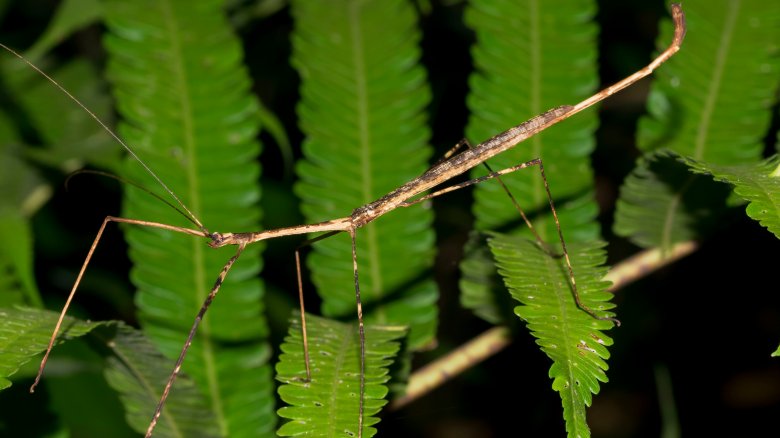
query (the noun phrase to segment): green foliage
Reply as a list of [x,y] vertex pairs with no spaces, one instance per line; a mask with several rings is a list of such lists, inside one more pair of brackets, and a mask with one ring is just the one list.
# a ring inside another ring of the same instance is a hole
[[684,157],[684,161],[695,172],[711,175],[715,180],[727,183],[733,186],[736,194],[749,203],[746,209],[747,215],[760,223],[780,239],[780,169],[780,161],[776,155],[764,162],[730,166],[719,166],[690,159]]
[[[10,307],[0,309],[0,318],[3,322],[0,326],[0,389],[11,387],[11,381],[7,379],[17,371],[21,366],[46,349],[51,335],[52,329],[55,325],[58,317],[56,313],[27,308],[14,308]],[[87,323],[70,318],[63,321],[63,330],[58,339],[59,343],[65,340],[77,338],[86,334],[102,324],[98,322],[92,323]]]
[[[470,92],[467,103],[471,113],[465,136],[473,142],[478,142],[558,105],[580,101],[594,92],[598,84],[596,65],[597,29],[593,20],[596,9],[595,2],[588,0],[565,1],[475,1],[469,4],[465,18],[476,34],[476,44],[472,50],[476,70],[470,78]],[[489,165],[496,170],[512,166],[535,158],[542,159],[566,239],[573,242],[591,240],[598,236],[596,217],[597,207],[593,199],[593,179],[589,156],[595,147],[594,135],[597,125],[596,112],[591,110],[566,122],[565,126],[557,126],[490,160]],[[536,167],[509,174],[503,181],[532,220],[537,231],[548,243],[558,239],[542,179]],[[472,207],[478,231],[494,229],[527,235],[528,231],[500,184],[494,181],[478,185],[474,192],[475,202]],[[495,308],[496,303],[503,303],[490,286],[499,282],[489,277],[495,270],[488,265],[489,258],[479,255],[481,245],[474,245],[462,264],[463,305],[469,308],[480,308],[479,315],[492,314],[488,319],[495,323],[501,310]],[[472,176],[485,175],[486,169],[480,166],[473,171]]]
[[[295,314],[291,320],[290,330],[281,347],[282,353],[276,367],[278,380],[284,384],[279,389],[280,398],[291,406],[279,409],[279,415],[290,420],[279,429],[279,436],[335,436],[340,435],[357,436],[357,424],[359,400],[360,351],[358,341],[357,324],[347,324],[311,315],[306,317],[312,374],[311,381],[306,382],[306,370],[304,366],[303,341],[299,316]],[[363,437],[371,437],[377,432],[373,426],[380,421],[375,416],[385,404],[388,391],[386,384],[390,378],[388,368],[400,349],[400,339],[407,334],[403,327],[374,325],[366,328],[365,395]]]
[[[342,0],[327,2],[293,1],[292,12],[296,26],[293,35],[293,63],[301,76],[301,100],[297,107],[301,128],[306,136],[302,146],[305,159],[298,163],[297,170],[300,181],[295,188],[302,201],[301,208],[308,222],[321,221],[349,215],[354,208],[372,201],[421,174],[426,168],[432,149],[426,144],[430,135],[424,110],[431,100],[425,73],[420,63],[419,32],[414,9],[408,1],[362,1]],[[421,208],[399,209],[357,232],[357,256],[360,269],[360,287],[368,324],[408,325],[410,329],[410,347],[418,348],[432,341],[435,331],[437,290],[428,272],[433,262],[432,211]],[[331,317],[356,318],[350,238],[346,234],[315,243],[307,264],[323,301],[323,313]]]
[[[57,345],[86,335],[104,351],[107,356],[106,377],[109,383],[119,394],[125,406],[128,421],[139,434],[145,432],[151,415],[158,401],[172,365],[141,333],[121,323],[111,321],[99,322],[86,322],[68,317],[63,321],[63,330],[58,337]],[[20,367],[45,350],[59,315],[53,312],[27,308],[3,308],[0,313],[3,323],[0,328],[0,388],[7,388],[11,383],[7,378],[16,372]],[[166,406],[167,412],[155,433],[156,437],[216,436],[217,425],[203,398],[189,378],[185,374],[177,380],[176,389]]]
[[[73,102],[62,98],[61,92],[35,72],[15,59],[4,59],[4,82],[11,96],[8,110],[14,109],[28,115],[28,120],[3,130],[3,152],[19,155],[33,163],[59,168],[66,173],[82,168],[85,162],[111,169],[116,168],[120,154],[111,138],[104,135],[102,130],[86,112],[73,110]],[[102,91],[95,68],[84,60],[77,59],[62,65],[50,73],[66,90],[80,97],[84,104],[94,112],[104,114],[109,112],[110,100]],[[23,151],[19,151],[19,143],[31,143]],[[27,175],[35,172],[28,169]],[[47,68],[44,63],[40,68]]]
[[63,39],[82,28],[99,20],[102,14],[101,6],[101,2],[97,0],[64,0],[59,6],[45,32],[39,37],[34,46],[29,49],[26,53],[26,57],[33,62],[37,62],[40,57],[55,47]]
[[[649,114],[639,122],[638,145],[645,153],[663,148],[691,158],[713,164],[730,166],[756,162],[761,158],[762,142],[772,114],[768,109],[773,103],[780,70],[777,42],[780,38],[780,3],[755,1],[728,2],[722,7],[712,7],[712,2],[694,1],[684,3],[689,30],[680,56],[672,58],[657,74],[648,101]],[[715,220],[724,206],[725,196],[719,201],[711,200],[705,208],[686,208],[684,200],[697,198],[708,191],[700,176],[688,175],[681,179],[681,166],[670,160],[667,166],[648,167],[646,160],[641,162],[622,188],[614,229],[617,234],[628,237],[635,243],[644,247],[658,246],[666,248],[677,242],[706,235],[707,224],[700,219]],[[672,24],[667,21],[662,28],[658,40],[658,47],[665,47],[672,35]]]
[[[162,391],[168,379],[173,362],[163,356],[149,340],[138,331],[120,323],[114,325],[112,332],[99,334],[105,344],[111,348],[112,355],[107,358],[106,378],[109,384],[118,392],[126,411],[127,421],[137,432],[145,433],[149,424],[150,416],[159,401]],[[219,436],[216,418],[192,380],[185,374],[177,378],[174,390],[166,402],[164,415],[154,433],[154,437],[210,437]]]
[[[260,212],[256,204],[261,194],[257,182],[259,145],[255,139],[259,129],[256,100],[250,93],[250,81],[242,62],[242,49],[221,9],[221,2],[154,1],[136,2],[105,2],[106,21],[110,32],[103,41],[109,53],[108,71],[123,121],[118,131],[153,167],[156,172],[208,227],[228,231],[259,229]],[[221,436],[269,436],[273,431],[272,388],[269,347],[263,339],[268,335],[261,300],[263,289],[257,276],[261,268],[260,245],[253,245],[245,251],[222,285],[217,304],[207,312],[182,368],[193,377],[216,418]],[[138,290],[136,297],[142,328],[168,358],[177,357],[196,314],[233,249],[215,251],[208,248],[204,241],[147,227],[125,227],[133,267],[131,277]],[[127,186],[123,215],[170,224],[187,225],[177,213],[147,194]],[[129,158],[121,175],[146,187],[159,187],[136,161]]]
[[[107,69],[122,122],[118,131],[211,231],[238,232],[264,229],[259,208],[258,123],[269,124],[271,137],[294,146],[304,137],[296,187],[307,223],[340,217],[422,173],[431,159],[429,113],[436,118],[457,74],[442,74],[433,53],[448,45],[421,38],[437,30],[424,14],[457,9],[435,3],[422,5],[423,18],[407,0],[299,2],[260,21],[281,2],[230,3],[235,13],[228,22],[218,1],[107,2],[103,11],[74,0],[69,1],[31,52],[47,70],[103,118],[112,111],[97,68],[83,60],[42,57],[54,41],[99,17],[105,18]],[[692,0],[684,2],[690,28],[681,53],[659,69],[637,137],[645,153],[622,192],[616,229],[640,245],[665,246],[680,240],[707,238],[711,229],[701,220],[724,208],[728,187],[702,175],[691,176],[689,167],[735,186],[737,194],[750,202],[748,213],[778,235],[776,159],[757,164],[766,132],[777,85],[778,4],[735,0],[722,7]],[[61,291],[72,284],[73,269],[40,265],[42,244],[57,251],[79,239],[77,267],[94,233],[83,239],[48,211],[61,174],[91,163],[114,171],[158,193],[164,192],[138,165],[118,160],[119,148],[79,109],[17,60],[2,59],[0,130],[0,288],[0,313],[17,316],[0,318],[0,340],[15,347],[0,350],[4,384],[30,379],[33,355],[42,350],[54,325],[51,314],[5,307],[18,303],[55,308],[61,305]],[[488,250],[475,236],[470,257],[463,262],[462,303],[490,323],[512,323],[511,299],[523,304],[515,310],[553,362],[549,375],[563,402],[563,415],[569,436],[590,434],[584,413],[606,378],[610,323],[591,318],[575,305],[562,259],[549,256],[528,239],[527,230],[498,183],[477,185],[473,210],[478,231],[497,230],[526,237],[494,237]],[[474,71],[469,78],[467,136],[474,144],[552,107],[578,101],[597,89],[599,61],[623,57],[597,48],[614,43],[606,33],[599,44],[595,2],[582,0],[531,2],[474,0],[465,8],[465,26],[474,32]],[[141,333],[114,322],[89,324],[74,321],[70,337],[95,326],[85,344],[108,360],[101,364],[133,430],[143,431],[197,311],[231,251],[206,249],[206,240],[145,227],[126,226],[138,312],[120,315],[142,326]],[[269,436],[276,425],[267,325],[263,316],[260,245],[254,244],[240,258],[205,318],[184,365],[176,383],[155,436]],[[364,436],[371,436],[388,397],[389,368],[403,346],[415,349],[433,344],[438,318],[436,287],[430,279],[434,238],[430,208],[399,209],[357,232],[358,260],[367,320],[367,382]],[[278,434],[354,432],[357,418],[358,343],[349,238],[343,234],[315,244],[306,264],[322,301],[322,313],[341,322],[308,317],[314,381],[305,384],[300,330],[294,317],[277,368],[284,422]],[[541,156],[573,260],[580,295],[590,307],[611,315],[605,281],[590,156],[595,145],[596,111],[590,110],[490,161],[495,170]],[[530,169],[503,178],[555,254],[560,250],[539,171]],[[1,399],[0,435],[8,418],[22,412],[51,415],[64,435],[70,416],[86,417],[61,407],[68,394],[49,375],[35,409],[18,408],[18,399]],[[513,374],[477,378],[522,385],[510,402],[512,428],[535,413],[521,403],[537,403],[537,394],[525,389],[545,379],[523,359],[504,356]],[[127,186],[123,216],[193,227],[154,198]],[[99,250],[84,282],[112,295],[116,285],[97,263],[111,256]],[[273,46],[291,44],[292,64],[300,76],[300,93],[276,93],[293,76]],[[439,344],[448,351],[462,341],[467,324],[448,320]],[[243,42],[275,41],[245,57],[232,27],[241,22]],[[658,325],[653,314],[626,321],[634,294],[626,298],[625,329]],[[250,63],[257,89],[272,97],[263,109],[251,94],[245,61]],[[105,303],[91,304],[86,283],[73,312],[85,314]],[[263,202],[283,215],[295,199]],[[458,118],[446,120],[447,135],[462,136]],[[444,260],[452,247],[446,230],[438,234]],[[431,78],[422,66],[421,43],[429,50]],[[452,398],[452,406],[480,405],[485,401]],[[663,342],[668,346],[699,325],[693,324]],[[669,22],[663,24],[658,47],[670,40]],[[292,275],[277,287],[287,294],[296,281]],[[660,151],[660,147],[678,151],[684,163]],[[625,256],[619,243],[610,257],[616,262]],[[750,276],[724,270],[719,279]],[[467,34],[458,16],[455,35]],[[292,263],[292,248],[277,255]],[[620,66],[632,72],[643,59]],[[94,366],[77,355],[77,367]],[[61,377],[75,386],[74,372]],[[296,121],[290,107],[298,96]],[[495,276],[494,256],[504,279]],[[739,304],[714,298],[719,306]],[[117,213],[101,205],[100,215]],[[92,393],[91,381],[79,390]],[[115,424],[117,436],[127,425]]]
[[625,182],[622,188],[618,219],[615,225],[616,232],[630,232],[632,241],[641,246],[651,247],[656,245],[668,251],[674,243],[703,238],[714,230],[724,209],[728,192],[727,187],[714,183],[711,179],[691,174],[686,166],[670,156],[670,151],[664,150],[648,154],[639,160],[636,167]]
[[[561,394],[568,436],[590,436],[584,409],[592,404],[592,394],[599,393],[599,382],[606,382],[607,360],[610,356],[607,347],[614,342],[602,332],[615,325],[610,321],[597,320],[576,306],[567,270],[563,257],[552,257],[535,242],[521,238],[495,234],[489,241],[491,249],[496,259],[498,269],[512,297],[524,305],[515,308],[515,313],[528,324],[528,328],[537,339],[537,343],[553,362],[548,375],[553,379],[552,388]],[[605,289],[610,285],[602,279],[606,273],[604,243],[569,244],[568,249],[581,302],[601,316],[614,317],[613,313],[605,311],[615,306],[608,301],[613,295]]]
[[0,294],[0,307],[9,307],[16,304],[21,304],[38,306],[42,305],[40,296],[37,290],[33,268],[32,239],[32,232],[28,222],[22,216],[6,211],[0,213],[0,241],[7,242],[0,247],[0,288],[6,293]]

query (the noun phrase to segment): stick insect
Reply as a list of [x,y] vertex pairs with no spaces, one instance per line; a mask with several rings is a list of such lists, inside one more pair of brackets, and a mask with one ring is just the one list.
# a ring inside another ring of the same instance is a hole
[[[457,153],[467,142],[460,143],[438,163],[421,175],[371,203],[358,207],[348,216],[312,224],[300,225],[256,232],[210,232],[164,182],[134,153],[133,149],[105,125],[97,116],[59,84],[20,55],[4,45],[0,46],[18,57],[43,76],[84,110],[126,150],[163,188],[194,223],[196,228],[180,227],[158,222],[110,216],[105,218],[84,261],[54,329],[34,383],[30,389],[31,393],[40,380],[66,314],[90,261],[107,225],[112,222],[156,228],[205,238],[212,249],[235,245],[237,251],[224,265],[194,321],[147,429],[146,436],[151,436],[160,417],[166,400],[179,373],[188,350],[200,323],[230,270],[249,244],[278,237],[325,233],[310,240],[309,244],[342,232],[350,235],[360,350],[360,385],[358,423],[358,436],[362,436],[365,381],[365,339],[356,247],[357,229],[400,207],[408,207],[443,194],[490,179],[498,179],[502,176],[524,168],[537,167],[542,177],[557,230],[573,296],[579,308],[596,319],[619,322],[613,318],[601,315],[581,302],[565,242],[545,176],[543,163],[539,158],[497,171],[491,171],[485,176],[425,193],[448,182],[494,156],[514,147],[521,142],[605,99],[649,75],[679,50],[685,34],[684,16],[679,3],[671,6],[675,27],[674,38],[670,46],[645,67],[613,85],[574,105],[565,105],[554,108],[481,143]],[[295,254],[307,380],[312,378],[307,340],[299,250]],[[529,227],[533,228],[518,206],[519,212]]]

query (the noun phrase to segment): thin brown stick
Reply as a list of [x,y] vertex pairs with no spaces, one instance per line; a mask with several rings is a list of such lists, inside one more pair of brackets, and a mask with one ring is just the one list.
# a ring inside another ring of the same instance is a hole
[[501,351],[513,341],[508,328],[503,326],[496,326],[482,333],[454,350],[417,370],[410,376],[403,395],[393,400],[388,407],[392,410],[396,410],[427,394],[468,369]]
[[692,253],[698,248],[699,244],[694,241],[687,241],[673,245],[669,250],[665,251],[660,248],[653,248],[642,251],[630,257],[612,268],[603,279],[612,283],[608,290],[613,292],[678,260]]

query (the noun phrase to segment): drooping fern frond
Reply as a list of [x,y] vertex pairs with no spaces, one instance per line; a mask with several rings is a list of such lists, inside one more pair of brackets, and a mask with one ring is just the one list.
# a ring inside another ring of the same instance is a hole
[[697,239],[707,236],[718,224],[720,215],[725,208],[725,201],[729,193],[727,187],[701,175],[692,175],[684,164],[678,161],[672,151],[663,150],[647,154],[639,160],[636,167],[621,187],[621,199],[618,205],[618,221],[615,225],[615,230],[631,230],[631,241],[643,247],[659,246],[665,251],[669,250],[674,243]]
[[[64,329],[59,335],[57,344],[85,336],[107,355],[106,377],[110,385],[117,391],[125,406],[128,423],[139,433],[145,432],[173,362],[162,356],[149,340],[136,330],[116,321],[87,322],[67,317],[63,325]],[[28,308],[2,308],[0,312],[0,389],[7,388],[12,383],[7,378],[16,372],[18,368],[46,349],[51,333],[59,315],[54,312]],[[166,437],[217,436],[217,425],[202,396],[188,376],[184,375],[177,382],[177,390],[171,396],[167,405],[168,415],[164,416],[154,437]]]
[[[108,356],[105,372],[106,380],[117,391],[125,408],[127,421],[138,433],[144,433],[148,427],[150,416],[159,400],[173,362],[165,357],[157,350],[149,339],[143,336],[140,332],[121,323],[117,323],[95,334],[110,348],[112,354]],[[194,383],[188,376],[184,375],[176,381],[176,387],[166,402],[166,415],[162,416],[159,424],[154,433],[154,437],[219,437],[218,425],[213,413],[206,404],[206,401]]]
[[[649,115],[639,120],[638,147],[647,152],[662,148],[672,150],[682,155],[716,165],[735,165],[758,162],[771,114],[769,110],[775,98],[780,60],[777,54],[780,37],[780,3],[753,1],[725,1],[722,7],[712,7],[712,2],[694,1],[684,3],[689,30],[680,56],[674,57],[659,70],[650,93],[648,107]],[[702,231],[695,217],[679,201],[685,197],[696,199],[697,193],[687,194],[700,177],[691,174],[681,182],[663,175],[649,175],[647,166],[640,165],[627,181],[622,189],[614,229],[617,234],[628,237],[640,246],[660,246],[664,248]],[[659,37],[659,46],[667,45],[673,31],[669,20],[663,23]],[[677,173],[681,167],[670,160],[671,169],[660,167],[651,170],[655,173]],[[659,214],[658,208],[667,220],[660,222],[642,220],[649,214]],[[678,184],[660,188],[658,181],[675,180]],[[713,204],[714,211],[724,204],[724,199]]]
[[[549,375],[553,380],[553,389],[559,392],[562,399],[567,432],[569,437],[586,437],[590,435],[586,420],[586,407],[590,406],[593,394],[599,393],[599,382],[606,382],[607,360],[610,356],[607,348],[613,341],[602,332],[614,326],[612,322],[597,320],[576,306],[568,274],[563,258],[550,256],[535,242],[518,237],[495,235],[489,241],[490,247],[496,259],[499,271],[512,296],[523,305],[515,307],[515,313],[526,322],[537,343],[553,362]],[[605,263],[606,255],[602,248],[604,243],[571,243],[568,248],[581,301],[601,316],[615,316],[608,309],[615,306],[608,301],[613,295],[605,290],[609,283],[602,280],[606,272]]]
[[[589,0],[523,1],[479,0],[470,3],[465,16],[466,23],[475,31],[477,43],[472,50],[476,71],[471,77],[468,104],[471,115],[466,132],[467,139],[476,143],[558,105],[574,103],[590,95],[598,85],[596,65],[597,28],[593,19],[596,9],[595,2]],[[541,157],[567,241],[585,241],[598,237],[598,227],[595,221],[597,207],[593,199],[593,179],[589,156],[595,146],[594,135],[597,124],[596,111],[589,111],[547,131],[488,161],[495,170]],[[558,241],[543,183],[537,168],[529,168],[506,176],[503,180],[531,219],[541,236],[549,242]],[[527,233],[527,229],[500,185],[493,181],[477,185],[473,210],[478,230],[499,229],[503,232]],[[462,265],[462,303],[469,308],[478,308],[481,315],[492,314],[493,322],[501,310],[495,307],[490,285],[499,283],[485,276],[495,271],[480,260],[490,259],[476,254],[466,258]],[[480,166],[473,171],[473,176],[485,174],[486,169]],[[473,245],[473,251],[479,252],[481,245]]]
[[[301,76],[301,99],[297,110],[305,137],[303,145],[304,160],[296,165],[300,181],[294,189],[302,200],[302,209],[307,221],[313,222],[347,216],[356,208],[374,200],[423,173],[431,153],[425,108],[431,99],[424,70],[420,64],[420,34],[413,5],[406,0],[339,0],[326,2],[293,1],[291,11],[296,24],[293,34],[293,64]],[[416,207],[395,211],[357,231],[357,254],[363,303],[368,323],[409,325],[410,347],[417,348],[433,340],[437,320],[437,290],[428,272],[433,262],[432,212],[423,208]],[[345,234],[315,243],[307,262],[313,281],[323,299],[323,313],[330,317],[355,318],[356,312],[350,238]]]
[[756,220],[780,239],[780,158],[776,155],[765,161],[754,164],[746,164],[734,166],[719,166],[683,157],[682,160],[695,172],[710,175],[717,181],[728,183],[734,187],[734,192],[748,203],[746,210],[748,216]]
[[[279,415],[290,420],[279,429],[279,436],[357,436],[359,392],[360,357],[356,324],[347,324],[307,314],[308,342],[311,360],[312,378],[308,383],[306,377],[300,321],[298,315],[293,315],[288,335],[281,347],[282,353],[276,368],[278,380],[284,384],[279,389],[280,398],[290,405],[279,410]],[[374,417],[387,402],[385,398],[388,392],[386,384],[390,378],[388,368],[401,348],[399,339],[405,336],[407,330],[403,327],[374,325],[366,328],[365,398],[363,437],[372,437],[377,429],[371,426],[379,422],[379,418]]]
[[[223,13],[221,1],[106,2],[106,19],[110,32],[104,40],[109,56],[108,71],[123,121],[119,133],[212,231],[246,231],[259,229],[259,167],[254,158],[259,154],[257,102],[250,92],[250,82],[242,61],[242,48]],[[222,285],[222,290],[203,320],[183,366],[205,396],[219,427],[219,434],[230,437],[271,435],[274,425],[271,368],[266,363],[271,351],[264,339],[267,332],[261,300],[263,289],[257,277],[261,267],[258,244],[247,248]],[[204,240],[143,227],[125,227],[132,263],[131,279],[139,290],[136,297],[143,329],[167,357],[177,357],[196,314],[233,249],[211,250]],[[192,226],[161,202],[129,186],[124,206],[124,216],[173,224]],[[128,159],[122,176],[159,191],[159,187],[137,163]]]

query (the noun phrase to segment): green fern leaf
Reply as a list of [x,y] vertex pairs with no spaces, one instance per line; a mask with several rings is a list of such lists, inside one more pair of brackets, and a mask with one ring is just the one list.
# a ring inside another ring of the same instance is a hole
[[[477,44],[472,50],[476,71],[470,79],[469,108],[472,114],[466,131],[467,139],[478,142],[558,105],[577,102],[593,93],[598,83],[596,66],[597,28],[593,19],[596,9],[595,2],[589,0],[527,1],[509,1],[481,0],[470,3],[465,15],[466,23],[476,32]],[[594,133],[597,126],[596,112],[589,111],[528,140],[523,144],[490,160],[489,164],[496,170],[541,157],[567,241],[583,241],[597,238],[599,228],[595,220],[598,209],[593,199],[593,179],[589,156],[595,146]],[[539,169],[531,168],[505,176],[504,182],[530,217],[540,235],[549,242],[558,240]],[[494,181],[476,186],[473,210],[478,230],[498,229],[513,233],[528,233],[527,229],[500,185]],[[484,277],[495,270],[478,261],[487,258],[476,256],[466,256],[462,265],[462,304],[484,315],[496,300],[487,285],[498,282]],[[472,172],[472,176],[484,175],[487,170],[480,166]],[[500,308],[488,313],[501,314]]]
[[[6,58],[2,64],[4,80],[8,84],[4,88],[18,108],[11,105],[3,110],[11,114],[15,111],[25,115],[24,120],[13,132],[4,133],[2,143],[21,142],[30,138],[41,144],[27,145],[23,150],[25,157],[68,173],[81,168],[85,162],[112,170],[118,167],[121,151],[86,112],[73,110],[74,104],[49,82],[16,59]],[[103,88],[96,69],[83,59],[64,64],[50,71],[52,77],[66,89],[79,96],[87,107],[100,114],[110,113],[110,99]],[[38,67],[49,70],[45,63]]]
[[[52,312],[29,308],[0,308],[0,390],[11,386],[10,376],[17,372],[20,367],[42,352],[46,350],[53,328],[56,324],[59,314]],[[84,322],[68,317],[63,324],[63,329],[58,338],[58,343],[85,335],[97,327],[106,324],[102,322]]]
[[[377,1],[340,0],[327,2],[295,1],[291,10],[296,23],[293,35],[293,63],[301,75],[301,101],[298,107],[301,128],[306,136],[303,146],[305,160],[297,164],[300,181],[294,189],[302,200],[302,210],[307,220],[312,222],[347,216],[354,208],[372,201],[419,175],[426,169],[431,150],[426,144],[430,135],[426,124],[425,107],[431,101],[424,70],[420,64],[419,31],[413,6],[405,0]],[[410,326],[410,347],[415,348],[430,342],[435,334],[437,289],[428,272],[433,262],[432,211],[417,207],[397,210],[357,232],[357,251],[362,297],[368,323]],[[323,313],[331,317],[354,318],[356,314],[350,238],[345,234],[316,243],[307,261],[314,283],[323,299]]]
[[[145,431],[173,364],[171,360],[164,358],[141,333],[121,323],[111,321],[87,322],[67,317],[63,325],[64,331],[60,333],[57,344],[86,335],[111,351],[107,359],[106,378],[113,388],[117,390],[127,409],[126,415],[129,423],[140,433]],[[7,388],[12,383],[7,378],[16,372],[20,366],[45,350],[59,315],[53,312],[28,308],[0,308],[0,388]],[[155,432],[156,437],[216,436],[216,423],[204,400],[190,379],[184,374],[177,382],[177,390],[171,396],[167,405],[169,415],[164,416]]]
[[710,233],[719,223],[718,217],[725,208],[725,202],[729,193],[728,188],[702,176],[692,175],[684,164],[675,159],[676,155],[669,151],[664,150],[642,156],[633,172],[626,180],[621,190],[621,199],[619,203],[619,222],[615,224],[615,230],[631,230],[631,241],[643,247],[659,246],[665,250],[670,249],[674,243],[699,239]]
[[737,166],[719,166],[682,157],[682,160],[696,172],[711,175],[715,180],[728,183],[734,187],[734,192],[749,203],[746,210],[748,216],[758,221],[771,232],[780,239],[780,158],[776,155],[763,162],[755,164],[745,164]]
[[[259,168],[255,160],[259,150],[256,100],[250,94],[250,81],[241,63],[242,48],[223,14],[221,1],[151,1],[141,2],[106,2],[106,20],[111,32],[104,40],[110,56],[108,68],[119,110],[125,120],[118,130],[207,226],[224,231],[245,231],[259,229]],[[271,352],[264,340],[267,334],[261,299],[263,290],[257,276],[261,268],[258,245],[250,245],[229,274],[214,305],[203,321],[182,368],[193,377],[216,417],[221,435],[234,437],[271,435],[274,426],[271,369],[266,363]],[[143,329],[167,357],[177,357],[196,314],[225,262],[233,253],[234,249],[210,250],[203,241],[146,227],[125,227],[132,263],[131,279],[139,290],[136,297]],[[125,194],[124,216],[186,226],[182,218],[152,197],[130,187]],[[128,160],[122,176],[152,188],[159,187],[135,161]]]
[[32,227],[29,219],[48,198],[51,192],[50,188],[35,169],[19,156],[21,148],[9,144],[5,145],[0,144],[0,241],[4,242],[0,250],[0,287],[3,292],[0,296],[0,307],[9,307],[13,305],[44,307],[35,281],[33,258],[33,244]]
[[[296,315],[292,319],[289,333],[281,347],[282,352],[277,368],[277,380],[283,383],[279,390],[280,397],[291,406],[278,409],[280,417],[291,419],[277,431],[280,436],[357,436],[357,426],[359,395],[360,356],[356,324],[346,324],[307,314],[308,343],[311,359],[312,378],[310,382],[305,381],[306,377],[300,321]],[[377,431],[372,426],[380,421],[375,416],[386,402],[385,398],[388,392],[386,384],[390,377],[388,368],[400,348],[399,340],[407,334],[405,328],[388,326],[366,326],[366,344],[364,426],[362,436],[371,438]]]
[[58,7],[55,14],[44,33],[39,37],[34,46],[29,49],[25,54],[28,59],[35,63],[44,54],[48,52],[70,35],[83,28],[100,20],[102,12],[101,8],[101,4],[99,0],[64,0]]
[[0,206],[0,241],[4,242],[0,248],[0,288],[3,292],[0,296],[0,308],[15,305],[22,305],[42,307],[43,304],[36,285],[33,263],[33,243],[31,226],[27,219],[14,212],[4,210]]
[[[755,162],[760,159],[762,144],[771,116],[770,107],[775,98],[780,61],[776,55],[777,43],[780,39],[780,3],[755,1],[727,1],[723,7],[712,7],[711,2],[693,1],[685,3],[688,32],[681,55],[673,58],[658,72],[648,102],[649,116],[640,119],[638,137],[639,148],[648,152],[661,148],[672,150],[679,154],[718,165],[736,165]],[[628,237],[639,246],[660,246],[664,248],[701,232],[696,216],[685,216],[692,211],[700,217],[713,217],[724,201],[715,202],[709,214],[702,214],[698,207],[692,210],[679,203],[682,198],[696,199],[701,192],[687,194],[692,185],[700,184],[692,174],[680,182],[673,177],[649,175],[647,166],[640,165],[627,181],[621,191],[614,229],[617,234]],[[672,25],[668,20],[663,23],[658,45],[665,46],[672,37]],[[667,220],[654,223],[643,218],[660,213]],[[679,173],[680,166],[672,164],[672,169],[658,168],[653,171]],[[673,180],[677,184],[660,187],[658,181]]]
[[[85,161],[102,167],[115,169],[120,161],[119,151],[87,114],[82,111],[71,111],[74,103],[67,99],[45,79],[14,57],[8,56],[0,59],[2,93],[6,97],[0,111],[0,217],[3,248],[0,252],[0,284],[4,293],[0,295],[0,308],[18,304],[43,307],[35,283],[32,262],[33,241],[30,219],[49,199],[53,191],[46,179],[36,168],[35,163],[69,172],[81,167]],[[100,85],[95,68],[83,60],[75,60],[51,70],[50,75],[67,89],[82,97],[84,103],[98,113],[105,114],[109,112],[110,100]],[[55,33],[63,34],[72,31],[79,21],[77,17],[64,17],[65,21],[55,25]],[[35,45],[40,48],[48,47],[50,40]],[[29,52],[25,55],[36,57],[35,53]],[[45,60],[41,60],[41,67],[46,67]]]
[[511,312],[510,299],[504,290],[500,276],[497,275],[494,258],[485,243],[483,236],[477,233],[472,233],[464,248],[464,257],[460,265],[462,277],[460,282],[461,290],[459,299],[462,306],[470,310],[480,318],[493,324],[506,324],[514,318]]
[[[149,340],[138,331],[120,323],[113,325],[110,333],[97,333],[103,342],[111,348],[113,354],[107,358],[106,378],[109,383],[118,393],[126,410],[127,421],[139,433],[145,432],[169,375],[173,362],[162,355]],[[154,432],[154,437],[218,437],[218,425],[214,416],[207,406],[205,400],[191,379],[185,375],[177,379],[175,389],[166,402],[165,412]]]
[[[593,394],[599,393],[599,382],[606,382],[608,351],[606,347],[614,342],[602,332],[614,326],[612,322],[598,320],[578,308],[574,300],[566,267],[562,257],[551,257],[534,242],[517,237],[496,234],[489,241],[490,247],[496,259],[499,271],[513,297],[524,305],[515,308],[515,313],[526,322],[532,334],[537,338],[536,342],[553,361],[549,374],[553,381],[553,389],[559,392],[562,399],[567,432],[569,436],[590,436],[584,409],[591,404]],[[602,248],[605,243],[572,243],[568,247],[581,301],[602,316],[615,316],[610,312],[605,311],[615,306],[608,301],[613,295],[605,290],[610,283],[604,281],[606,255]]]

